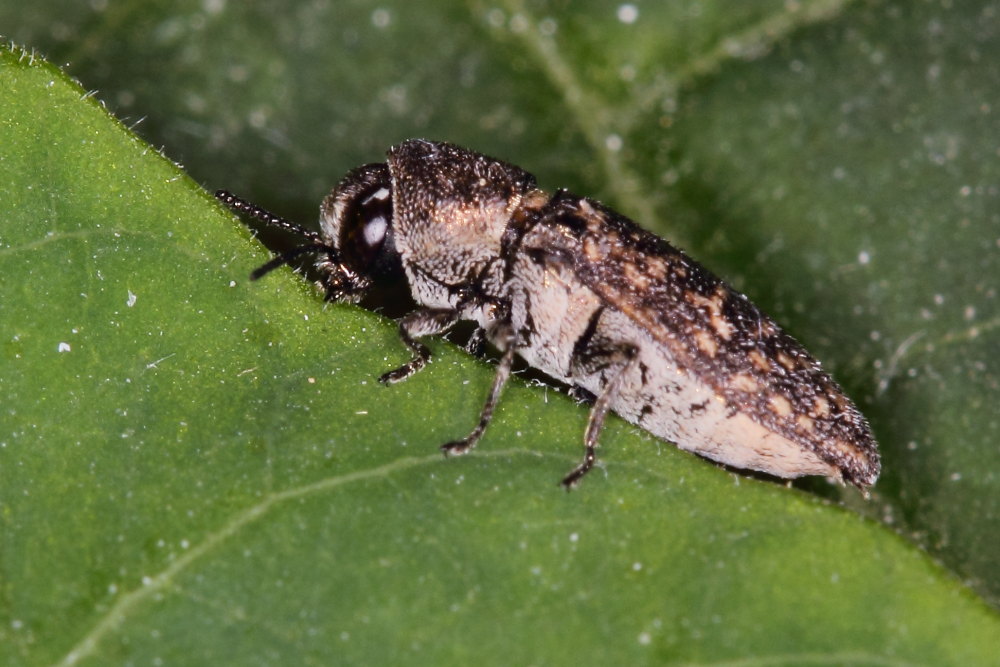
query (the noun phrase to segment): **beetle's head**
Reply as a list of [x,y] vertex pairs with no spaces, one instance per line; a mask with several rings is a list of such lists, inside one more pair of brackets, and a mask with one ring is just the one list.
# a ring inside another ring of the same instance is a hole
[[335,256],[320,259],[317,265],[325,274],[332,272],[335,282],[342,276],[354,282],[350,289],[339,299],[356,300],[374,284],[402,273],[400,257],[394,243],[392,186],[389,169],[385,163],[375,163],[362,166],[350,171],[324,200],[321,206],[320,222],[322,239],[336,250]]
[[376,163],[353,169],[324,200],[321,207],[321,232],[317,233],[268,212],[225,191],[216,191],[216,197],[236,212],[244,213],[265,223],[294,233],[307,241],[274,258],[254,271],[250,278],[255,280],[305,254],[317,255],[316,265],[330,300],[356,302],[376,283],[402,273],[401,261],[393,240],[392,221],[393,213],[390,176],[386,163]]

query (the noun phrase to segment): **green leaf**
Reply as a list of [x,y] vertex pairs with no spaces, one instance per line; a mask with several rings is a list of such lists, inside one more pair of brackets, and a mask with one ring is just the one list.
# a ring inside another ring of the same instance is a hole
[[492,370],[439,341],[432,365],[404,384],[381,388],[376,375],[407,359],[390,321],[350,306],[326,306],[303,280],[283,270],[252,286],[245,277],[269,255],[191,179],[115,121],[58,70],[12,47],[0,56],[0,659],[1,663],[579,663],[695,662],[991,664],[998,650],[1000,515],[998,508],[998,227],[997,24],[984,5],[894,7],[872,3],[527,4],[427,6],[402,3],[307,3],[292,9],[218,3],[45,3],[0,7],[0,26],[63,63],[137,129],[210,188],[226,187],[306,223],[331,185],[351,166],[381,159],[387,146],[410,135],[446,139],[509,159],[539,175],[542,184],[598,196],[688,248],[773,313],[830,367],[874,422],[886,469],[870,503],[814,480],[791,489],[722,470],[613,419],[602,440],[602,467],[568,495],[556,483],[577,459],[587,410],[544,388],[511,387],[481,447],[468,457],[444,461],[436,446],[472,427]]

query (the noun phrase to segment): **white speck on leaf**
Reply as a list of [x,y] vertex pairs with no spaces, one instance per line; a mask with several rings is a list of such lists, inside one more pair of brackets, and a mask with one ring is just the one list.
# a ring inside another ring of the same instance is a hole
[[626,24],[631,24],[635,23],[639,15],[639,11],[637,6],[630,3],[619,5],[616,12],[616,16],[619,21]]
[[495,8],[489,11],[486,15],[486,19],[489,25],[494,28],[498,28],[502,27],[505,21],[505,16],[502,10]]
[[371,17],[371,21],[374,26],[379,29],[383,29],[389,26],[392,21],[392,17],[389,11],[383,8],[378,8],[373,11]]
[[225,8],[226,0],[203,0],[202,6],[205,12],[211,15],[216,15],[221,13]]

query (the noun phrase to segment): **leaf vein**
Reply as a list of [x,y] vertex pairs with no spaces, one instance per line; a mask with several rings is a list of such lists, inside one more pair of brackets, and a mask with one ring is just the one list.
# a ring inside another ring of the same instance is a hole
[[[443,461],[444,457],[436,453],[422,457],[407,457],[398,459],[384,465],[327,478],[311,483],[270,494],[258,503],[240,512],[214,532],[207,534],[203,541],[186,552],[156,575],[144,577],[142,586],[123,595],[98,619],[89,632],[85,634],[57,664],[63,667],[78,664],[81,660],[94,654],[102,639],[119,627],[129,613],[143,603],[169,587],[174,579],[193,564],[219,547],[229,539],[270,512],[275,507],[288,501],[331,490],[350,483],[385,477],[397,472]],[[509,456],[517,454],[544,455],[537,452],[521,450],[499,450],[482,453],[490,457]]]

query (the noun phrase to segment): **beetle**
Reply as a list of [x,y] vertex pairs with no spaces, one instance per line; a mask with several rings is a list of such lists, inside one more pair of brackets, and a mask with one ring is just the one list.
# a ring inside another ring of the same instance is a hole
[[385,162],[364,165],[349,172],[322,202],[318,234],[221,190],[215,196],[232,209],[297,235],[305,241],[255,270],[254,280],[309,253],[330,300],[356,302],[375,285],[402,277],[418,307],[399,320],[399,337],[412,353],[411,361],[380,376],[382,383],[400,382],[420,370],[432,356],[420,338],[445,333],[460,321],[472,321],[502,355],[478,422],[466,437],[441,445],[446,454],[463,454],[475,446],[489,424],[516,355],[546,375],[595,396],[584,433],[584,459],[561,480],[571,488],[594,466],[599,436],[609,410],[681,448],[732,467],[759,471],[785,479],[818,474],[868,490],[880,473],[880,457],[869,423],[820,364],[797,342],[749,300],[683,252],[597,201],[560,190],[550,194],[538,188],[534,177],[517,166],[447,143],[413,139],[390,148]]

